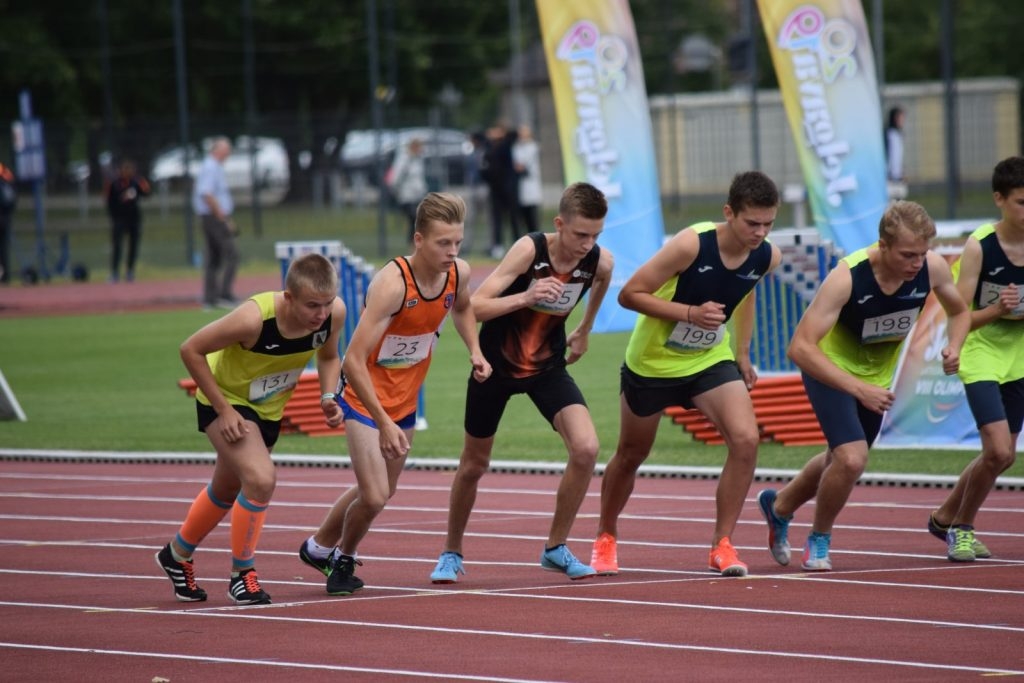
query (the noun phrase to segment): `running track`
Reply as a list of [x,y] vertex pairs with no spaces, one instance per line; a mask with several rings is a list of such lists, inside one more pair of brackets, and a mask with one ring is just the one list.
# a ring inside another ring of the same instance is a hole
[[[348,468],[279,467],[279,484],[261,540],[258,569],[274,605],[240,608],[227,600],[228,539],[226,523],[210,535],[195,557],[199,582],[211,593],[208,603],[177,603],[152,554],[174,534],[190,502],[211,474],[209,464],[87,462],[24,459],[0,460],[0,577],[0,654],[4,681],[337,681],[460,680],[483,681],[882,680],[923,681],[1024,677],[1024,508],[1019,490],[996,490],[989,498],[978,524],[997,558],[960,566],[945,561],[944,546],[921,528],[946,489],[858,486],[842,515],[832,544],[836,572],[812,575],[774,564],[763,545],[765,531],[752,497],[763,484],[755,483],[734,539],[753,576],[726,580],[705,570],[713,518],[714,480],[641,478],[620,526],[620,575],[574,583],[537,567],[559,478],[546,474],[492,473],[484,477],[466,541],[468,575],[454,586],[433,586],[427,579],[443,543],[451,471],[409,470],[360,549],[366,588],[350,598],[327,597],[322,577],[298,561],[295,550],[354,476]],[[599,480],[595,478],[569,544],[580,558],[588,557],[598,509]],[[794,544],[803,543],[810,514],[805,508],[794,523]]]

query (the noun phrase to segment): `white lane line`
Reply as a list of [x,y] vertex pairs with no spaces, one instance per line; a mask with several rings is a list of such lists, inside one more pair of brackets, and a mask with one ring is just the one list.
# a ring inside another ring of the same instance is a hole
[[457,634],[574,644],[587,643],[606,646],[615,645],[631,648],[641,648],[778,658],[817,660],[944,671],[968,672],[989,675],[1024,675],[1024,669],[1008,669],[946,664],[934,662],[843,656],[821,652],[788,652],[747,648],[732,648],[628,639],[604,638],[514,632],[497,630],[454,628],[450,626],[429,626],[332,619],[288,617],[267,613],[278,606],[271,606],[258,610],[248,609],[244,612],[209,612],[193,610],[188,611],[158,612],[148,610],[44,604],[19,603],[4,601],[0,605],[59,609],[80,611],[84,610],[151,615],[157,617],[177,615],[198,618],[252,619],[297,624],[307,624],[428,633],[443,633],[447,638]]
[[433,672],[422,670],[404,670],[307,663],[295,661],[245,659],[178,653],[167,653],[58,646],[22,643],[0,642],[0,647],[39,651],[124,657],[136,657],[223,664],[230,664],[289,669],[318,670],[338,672],[364,673],[450,680],[484,681],[499,683],[540,683],[540,679],[526,679],[469,675],[450,673]]

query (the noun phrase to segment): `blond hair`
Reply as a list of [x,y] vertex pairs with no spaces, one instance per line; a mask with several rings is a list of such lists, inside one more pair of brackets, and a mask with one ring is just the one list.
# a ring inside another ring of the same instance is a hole
[[916,202],[905,200],[893,202],[882,215],[879,225],[879,240],[891,244],[896,241],[900,229],[904,228],[916,237],[931,240],[936,236],[937,230],[934,221],[923,207]]
[[416,211],[415,230],[421,234],[425,234],[429,225],[435,221],[449,225],[465,223],[466,205],[463,199],[454,193],[440,192],[429,192],[419,204]]
[[338,273],[331,261],[319,253],[307,253],[296,258],[289,266],[285,279],[285,289],[293,294],[297,295],[304,290],[317,294],[337,294],[339,290],[339,280]]

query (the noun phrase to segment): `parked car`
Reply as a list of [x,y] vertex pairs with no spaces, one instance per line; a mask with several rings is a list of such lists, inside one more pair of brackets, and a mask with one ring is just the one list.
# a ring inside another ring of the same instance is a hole
[[[439,187],[464,184],[466,165],[473,152],[473,146],[468,135],[456,129],[424,127],[412,127],[396,130],[383,128],[380,132],[380,153],[382,173],[389,168],[398,150],[404,147],[413,139],[423,140],[428,178],[432,185]],[[349,130],[340,152],[340,162],[344,170],[350,174],[362,171],[372,183],[374,178],[375,153],[377,149],[377,131],[370,129]]]
[[[256,174],[261,203],[274,204],[282,201],[290,186],[290,173],[288,157],[283,142],[278,138],[240,136],[232,142],[232,153],[224,163],[225,176],[229,187],[240,202],[250,201],[252,189],[251,151],[255,145]],[[149,178],[154,183],[180,181],[184,176],[184,148],[180,146],[169,149],[157,156],[153,162]],[[198,173],[205,157],[213,143],[214,138],[205,138],[201,152],[194,146],[188,146],[189,162],[188,166],[189,176],[194,179]]]

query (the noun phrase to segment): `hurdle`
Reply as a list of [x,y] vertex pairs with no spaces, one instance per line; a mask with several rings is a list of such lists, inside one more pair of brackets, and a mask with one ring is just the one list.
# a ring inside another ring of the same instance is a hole
[[762,371],[777,373],[792,373],[798,370],[786,356],[786,350],[796,326],[824,278],[841,257],[841,252],[832,240],[823,240],[815,228],[796,228],[773,231],[769,240],[782,251],[782,262],[775,272],[762,279],[757,288],[756,311],[756,339],[751,350],[753,364]]

